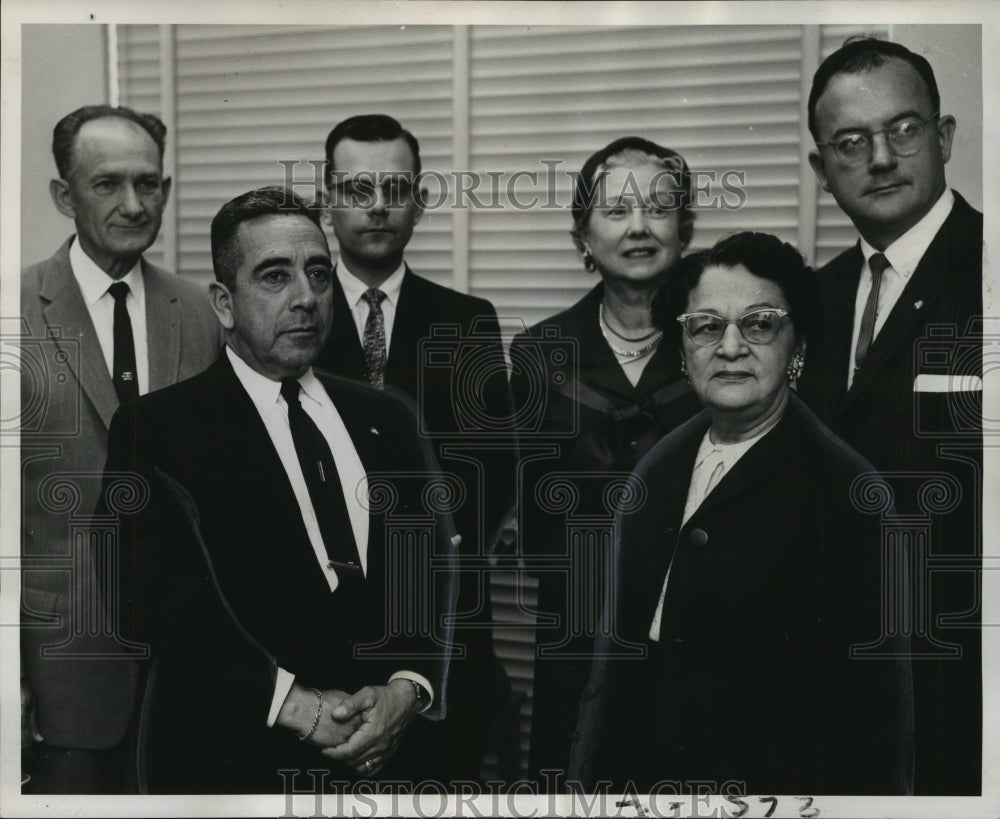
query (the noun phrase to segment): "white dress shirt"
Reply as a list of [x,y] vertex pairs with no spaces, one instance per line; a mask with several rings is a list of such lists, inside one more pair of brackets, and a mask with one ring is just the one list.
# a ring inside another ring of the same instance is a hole
[[[339,582],[335,570],[331,567],[308,489],[294,445],[288,419],[288,407],[280,393],[281,384],[255,371],[227,346],[226,353],[240,382],[249,395],[262,419],[290,482],[319,567],[332,591],[336,590]],[[367,549],[369,529],[367,475],[345,425],[328,394],[310,368],[299,380],[301,388],[299,395],[300,404],[317,426],[329,445],[337,468],[359,554],[362,570],[367,575]]]
[[[280,393],[281,384],[255,371],[227,346],[226,353],[238,379],[250,397],[266,428],[291,485],[317,561],[332,593],[339,583],[335,570],[331,567],[308,490],[295,449],[288,420],[288,407]],[[310,368],[299,380],[301,389],[299,395],[300,405],[315,423],[329,445],[338,471],[358,549],[362,570],[367,576],[367,550],[369,530],[367,475],[346,426],[325,389]],[[294,681],[294,675],[279,667],[267,725],[272,727]],[[389,680],[401,678],[416,681],[430,694],[433,703],[433,688],[428,680],[416,672],[400,671],[392,675]]]
[[[682,528],[704,500],[745,453],[774,427],[773,423],[755,436],[742,442],[731,444],[716,444],[711,441],[710,430],[705,433],[696,456],[689,485],[689,490],[682,522]],[[649,636],[652,641],[658,642],[660,638],[663,606],[673,560],[668,568],[651,624]]]
[[127,284],[130,290],[126,298],[126,309],[131,323],[135,352],[139,395],[149,392],[149,374],[144,280],[139,261],[122,279],[114,280],[93,261],[82,248],[78,239],[74,238],[69,251],[70,265],[91,319],[106,365],[109,377],[113,377],[114,332],[114,299],[108,291],[117,280]]
[[[370,304],[362,297],[370,288],[348,268],[342,259],[338,259],[336,266],[336,274],[342,287],[362,345],[364,341],[364,331],[370,310]],[[405,270],[405,261],[376,289],[382,290],[386,297],[381,304],[384,322],[386,345],[386,356],[388,357],[395,317]]]
[[[882,251],[890,265],[883,273],[879,290],[873,340],[878,334],[924,254],[952,210],[955,199],[952,190],[947,188],[928,213],[914,226]],[[854,382],[855,356],[864,310],[872,287],[871,258],[878,251],[861,236],[860,244],[864,262],[857,290],[847,378],[848,390]]]

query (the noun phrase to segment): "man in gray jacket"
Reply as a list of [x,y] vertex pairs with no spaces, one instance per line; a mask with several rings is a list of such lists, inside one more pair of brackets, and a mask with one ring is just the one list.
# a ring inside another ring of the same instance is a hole
[[24,789],[37,793],[114,793],[128,790],[128,736],[135,685],[135,665],[129,660],[142,652],[119,635],[114,619],[115,599],[98,602],[94,572],[111,577],[113,553],[103,549],[107,536],[93,516],[107,452],[108,425],[117,408],[139,396],[196,374],[215,359],[221,346],[221,330],[210,308],[206,289],[148,263],[141,255],[156,239],[171,186],[161,169],[167,128],[157,117],[125,108],[102,105],[82,107],[63,118],[54,128],[53,151],[59,175],[49,183],[56,209],[74,220],[76,231],[51,258],[23,270],[21,285],[22,379],[21,432],[22,607],[21,618],[22,737],[35,748],[26,755],[25,772],[32,776]]

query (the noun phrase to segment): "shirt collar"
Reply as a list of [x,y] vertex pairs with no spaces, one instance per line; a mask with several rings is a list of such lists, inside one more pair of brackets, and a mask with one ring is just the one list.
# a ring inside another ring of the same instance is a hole
[[[353,308],[361,302],[364,294],[369,288],[366,284],[351,271],[342,259],[338,259],[336,267],[336,274],[345,294],[348,305]],[[395,308],[398,301],[406,265],[404,260],[399,266],[378,288],[384,293],[389,304]]]
[[311,367],[305,374],[298,379],[301,387],[301,394],[321,405],[327,406],[331,404],[329,397]]
[[[271,411],[278,404],[282,382],[273,380],[255,370],[241,358],[231,347],[226,345],[226,353],[238,379],[249,395],[258,411],[262,415]],[[324,406],[331,404],[328,396],[311,368],[298,379],[301,387],[300,397],[303,395]]]
[[717,454],[721,458],[726,472],[755,444],[769,432],[773,429],[776,423],[770,425],[753,437],[737,443],[728,444],[712,443],[710,436],[710,429],[705,432],[695,459],[695,468],[699,467],[710,455]]
[[[73,238],[69,253],[70,264],[74,276],[80,288],[84,301],[88,308],[92,308],[107,292],[110,286],[116,282],[96,264],[84,251],[77,237]],[[128,284],[130,291],[140,305],[144,303],[144,282],[141,270],[141,264],[138,260],[131,270],[119,280]]]
[[[911,276],[935,236],[943,225],[951,211],[955,200],[954,195],[949,187],[945,191],[924,217],[915,225],[886,248],[884,254],[892,267],[904,280]],[[879,252],[861,236],[860,244],[867,265],[872,255]]]

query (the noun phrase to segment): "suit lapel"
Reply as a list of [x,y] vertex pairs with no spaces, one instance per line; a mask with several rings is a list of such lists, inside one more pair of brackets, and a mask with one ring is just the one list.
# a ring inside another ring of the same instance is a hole
[[[576,305],[567,323],[567,335],[578,340],[578,372],[580,381],[593,387],[603,393],[610,393],[633,401],[638,398],[636,389],[632,386],[601,333],[598,321],[598,313],[603,295],[603,284],[599,284]],[[580,362],[588,362],[586,369],[579,366]]]
[[147,344],[149,368],[149,391],[161,389],[177,381],[180,372],[181,334],[181,306],[176,295],[170,287],[168,274],[159,271],[142,259],[142,266],[145,288],[147,331]]
[[661,510],[658,514],[659,525],[647,536],[642,538],[643,550],[628,567],[632,577],[625,583],[634,590],[637,603],[634,611],[641,612],[642,618],[636,627],[648,630],[650,614],[655,610],[667,571],[677,544],[695,457],[709,422],[707,413],[700,413],[672,437],[677,443],[657,461],[661,464],[669,463],[669,474],[666,481],[647,486],[647,503],[659,505]]
[[[384,433],[366,414],[365,408],[355,401],[350,400],[350,396],[341,394],[334,382],[323,378],[323,385],[334,404],[345,425],[364,468],[366,475],[371,475],[385,470],[386,458],[381,453],[381,437]],[[369,577],[379,576],[384,550],[381,539],[384,528],[381,517],[369,510],[369,534],[367,548]]]
[[365,409],[347,397],[340,395],[334,382],[324,379],[322,383],[341,417],[361,460],[366,472],[377,471],[384,461],[378,457],[380,440],[382,432],[373,422],[372,418],[366,416]]
[[[67,352],[67,361],[84,392],[97,411],[105,427],[109,428],[111,419],[119,403],[93,324],[70,265],[68,240],[60,249],[44,273],[40,288],[40,296],[46,303],[43,307],[49,337]],[[74,347],[79,342],[79,355]]]
[[[305,577],[306,583],[297,587],[297,592],[322,595],[328,591],[325,578],[318,568],[316,558],[295,494],[276,449],[254,403],[240,383],[224,350],[217,361],[201,375],[207,430],[216,450],[201,454],[211,472],[219,475],[219,508],[236,517],[231,524],[240,566],[251,577],[272,573],[288,582],[298,583]],[[262,532],[280,532],[280,543],[273,537],[261,537]]]
[[428,306],[420,291],[420,281],[407,266],[405,271],[396,308],[386,367],[387,382],[402,389],[412,395],[417,395],[417,365],[420,341],[425,338],[433,326],[432,315],[427,312],[433,305]]
[[322,367],[355,379],[365,379],[364,353],[351,310],[338,277],[333,275],[333,319],[331,335],[319,364]]
[[287,485],[291,493],[290,485],[270,436],[252,400],[240,383],[224,350],[218,359],[202,376],[205,384],[205,407],[222,457],[243,474],[262,473],[261,482]]
[[846,399],[846,407],[870,385],[879,379],[886,364],[893,357],[901,345],[912,343],[913,331],[940,296],[948,278],[947,273],[949,262],[947,255],[950,235],[959,205],[957,200],[951,213],[928,247],[871,346],[865,365],[859,370]]
[[863,256],[858,242],[845,262],[829,273],[832,279],[826,291],[830,299],[827,314],[830,318],[824,330],[826,337],[823,341],[829,348],[828,364],[830,371],[826,377],[833,386],[830,407],[840,407],[847,393],[847,381],[857,288],[859,283]]
[[790,454],[795,455],[784,444],[790,422],[790,413],[796,413],[794,406],[795,397],[791,396],[784,415],[778,424],[744,454],[723,477],[719,483],[704,500],[688,521],[688,526],[696,524],[698,519],[718,508],[723,507],[734,498],[749,491],[755,491],[762,486],[767,486],[785,458]]

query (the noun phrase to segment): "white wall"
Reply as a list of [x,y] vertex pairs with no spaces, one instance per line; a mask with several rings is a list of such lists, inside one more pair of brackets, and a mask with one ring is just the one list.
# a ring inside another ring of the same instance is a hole
[[49,180],[57,175],[51,152],[52,130],[59,119],[82,105],[108,103],[105,26],[99,25],[53,25],[27,24],[22,27],[22,60],[23,68],[21,124],[22,147],[21,164],[21,265],[25,266],[49,257],[74,230],[72,221],[57,212],[48,193]]
[[951,160],[947,168],[947,178],[950,185],[959,191],[976,209],[983,210],[982,156],[983,152],[983,100],[981,27],[977,25],[894,25],[891,38],[927,59],[933,66],[940,93],[942,113],[954,115],[958,121]]

